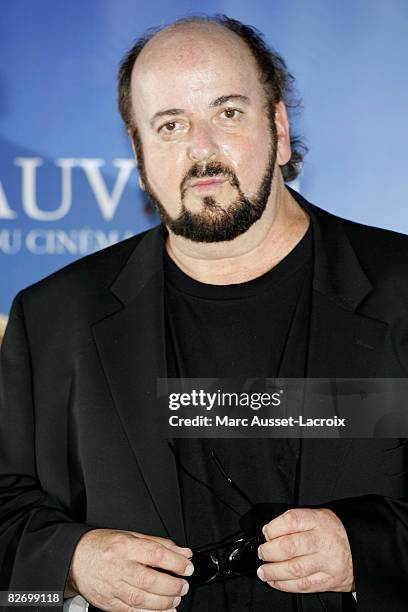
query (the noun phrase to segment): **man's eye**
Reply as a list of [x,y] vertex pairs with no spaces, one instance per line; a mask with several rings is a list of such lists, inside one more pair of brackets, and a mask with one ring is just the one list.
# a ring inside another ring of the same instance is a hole
[[234,108],[228,108],[230,109],[226,109],[220,114],[223,116],[228,119],[237,119],[242,113],[243,112],[239,110]]
[[178,124],[176,121],[171,121],[173,122],[168,122],[164,124],[159,128],[159,132],[170,133],[175,131]]

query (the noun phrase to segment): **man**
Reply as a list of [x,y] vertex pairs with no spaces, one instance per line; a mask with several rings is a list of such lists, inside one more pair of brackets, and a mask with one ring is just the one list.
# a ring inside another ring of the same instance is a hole
[[121,64],[120,108],[134,146],[142,186],[156,206],[165,225],[82,260],[21,293],[14,303],[2,353],[1,498],[0,522],[3,590],[64,590],[66,598],[79,594],[96,608],[118,612],[131,610],[349,610],[356,606],[352,593],[356,592],[358,611],[406,610],[405,579],[408,568],[407,445],[405,440],[212,440],[223,464],[253,502],[281,502],[294,508],[265,521],[259,572],[189,588],[188,578],[194,571],[191,548],[231,536],[249,505],[227,487],[208,457],[209,446],[204,440],[176,440],[172,448],[157,433],[156,377],[405,377],[408,370],[406,286],[408,243],[404,236],[340,220],[311,205],[283,185],[296,174],[300,151],[293,150],[286,107],[291,81],[282,58],[270,51],[254,30],[231,19],[198,19],[182,20],[137,43]]

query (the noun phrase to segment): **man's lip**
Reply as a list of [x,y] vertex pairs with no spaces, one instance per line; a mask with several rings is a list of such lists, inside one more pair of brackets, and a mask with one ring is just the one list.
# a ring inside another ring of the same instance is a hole
[[223,178],[209,178],[207,179],[203,179],[196,181],[190,185],[190,186],[198,189],[202,189],[214,187],[226,182],[227,179]]

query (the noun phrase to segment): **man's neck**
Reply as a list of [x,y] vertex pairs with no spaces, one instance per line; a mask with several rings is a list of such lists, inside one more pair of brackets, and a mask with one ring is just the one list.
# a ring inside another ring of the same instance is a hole
[[166,248],[169,255],[181,270],[191,277],[201,282],[216,285],[224,285],[242,283],[258,277],[274,267],[292,251],[306,233],[309,225],[309,216],[297,203],[285,187],[279,171],[273,182],[273,189],[262,217],[244,234],[231,241],[215,243],[196,243],[170,233],[166,243]]

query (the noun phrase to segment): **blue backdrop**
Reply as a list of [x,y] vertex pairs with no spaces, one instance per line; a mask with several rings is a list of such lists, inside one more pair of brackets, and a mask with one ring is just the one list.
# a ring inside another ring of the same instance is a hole
[[303,0],[178,2],[121,0],[73,0],[61,3],[50,0],[3,0],[0,30],[0,313],[7,314],[15,292],[76,258],[156,224],[156,216],[146,214],[143,196],[139,189],[130,146],[116,108],[116,77],[118,62],[133,40],[149,26],[164,24],[173,19],[194,12],[212,13],[221,12],[256,26],[265,33],[269,42],[283,55],[295,77],[305,106],[298,124],[310,150],[297,188],[310,200],[328,210],[359,221],[407,233],[408,217],[405,210],[407,109],[408,3],[404,0]]

